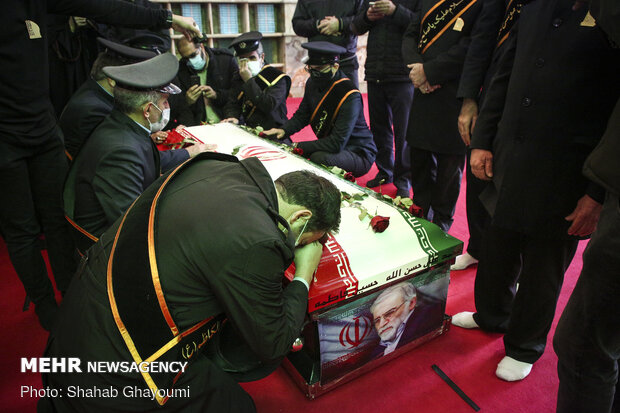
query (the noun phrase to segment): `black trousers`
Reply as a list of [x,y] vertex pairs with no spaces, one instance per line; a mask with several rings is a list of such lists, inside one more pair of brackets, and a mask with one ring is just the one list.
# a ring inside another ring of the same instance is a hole
[[467,184],[466,191],[466,208],[469,236],[467,251],[472,257],[478,259],[481,253],[484,230],[490,221],[490,217],[486,209],[480,200],[480,195],[489,183],[479,179],[472,173],[470,162],[471,149],[468,148],[466,163],[466,180]]
[[459,195],[465,155],[441,154],[421,149],[411,147],[410,157],[411,167],[411,183],[413,190],[413,201],[424,210],[425,218],[441,227],[446,233],[451,227],[456,204]]
[[337,153],[330,153],[321,151],[312,153],[310,156],[310,161],[319,165],[332,166],[337,166],[344,170],[352,173],[356,177],[366,174],[370,169],[374,160],[370,160],[353,152],[352,152],[345,149]]
[[50,264],[59,290],[66,291],[77,264],[72,240],[62,207],[62,189],[68,166],[59,130],[55,129],[44,144],[29,148],[16,148],[6,144],[0,144],[0,150],[5,151],[0,165],[0,222],[11,262],[24,286],[27,294],[35,304],[54,298],[54,293],[40,249],[38,239],[41,233],[45,234]]
[[554,338],[554,347],[558,357],[558,375],[560,380],[557,407],[557,413],[576,413],[580,412],[599,413],[620,412],[620,396],[618,386],[618,360],[620,356],[620,208],[618,196],[608,195],[596,230],[584,253],[581,275],[558,324]]
[[[551,327],[565,272],[575,253],[579,241],[570,239],[543,239],[501,228],[491,224],[485,232],[482,254],[479,259],[474,290],[476,309],[474,319],[481,328],[488,331],[505,332],[504,341],[506,355],[522,362],[533,363],[541,357],[545,348],[547,335]],[[517,280],[520,288],[515,291]]]
[[393,181],[397,189],[409,191],[410,185],[410,155],[406,138],[410,110],[414,94],[414,86],[409,82],[383,82],[379,83],[368,81],[368,98],[370,125],[374,140],[378,150],[375,162],[379,171],[379,176],[386,178],[386,182]]
[[354,83],[356,89],[359,89],[359,77],[358,72],[359,64],[356,55],[351,58],[340,62],[340,65],[339,69]]

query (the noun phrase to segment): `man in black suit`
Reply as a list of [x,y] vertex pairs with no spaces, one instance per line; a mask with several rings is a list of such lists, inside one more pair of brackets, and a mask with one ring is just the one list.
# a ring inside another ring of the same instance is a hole
[[80,87],[71,98],[65,107],[59,119],[58,124],[64,134],[65,151],[70,161],[76,156],[83,144],[93,131],[113,109],[114,103],[114,81],[108,78],[103,72],[103,68],[107,66],[117,66],[135,63],[157,56],[154,52],[132,48],[102,38],[98,38],[99,43],[106,49],[100,53],[95,61],[91,70],[91,78]]
[[[462,104],[458,120],[458,126],[461,137],[467,148],[467,155],[465,168],[467,185],[466,190],[466,206],[469,237],[467,244],[467,250],[461,255],[457,256],[455,263],[451,266],[451,270],[462,270],[477,263],[481,248],[484,227],[490,219],[488,213],[478,197],[488,183],[474,176],[469,165],[471,136],[478,117],[479,108],[482,104],[486,89],[495,70],[505,40],[500,32],[500,28],[504,27],[504,31],[508,34],[510,26],[517,18],[512,9],[506,10],[507,3],[512,6],[518,5],[519,1],[501,0],[484,0],[477,23],[473,29],[471,39],[457,91],[457,98],[462,99]],[[505,11],[510,18],[510,22],[504,20]]]
[[466,149],[458,131],[457,122],[460,106],[456,96],[458,84],[470,40],[470,34],[477,20],[481,5],[474,0],[468,0],[456,3],[431,0],[421,0],[415,18],[410,24],[405,33],[402,46],[404,60],[410,69],[410,79],[419,92],[413,102],[408,123],[407,140],[411,149],[411,178],[414,202],[423,208],[425,217],[447,232],[451,228],[456,203],[459,193]]
[[[46,355],[52,357],[78,356],[81,361],[166,362],[190,363],[182,373],[118,373],[44,374],[44,386],[60,390],[64,396],[69,386],[112,388],[119,390],[119,398],[66,397],[41,400],[40,405],[52,403],[56,411],[193,412],[255,412],[252,398],[234,380],[241,374],[246,381],[262,377],[275,368],[301,333],[308,304],[308,290],[324,249],[318,241],[328,232],[338,230],[340,219],[340,191],[330,182],[308,171],[296,171],[282,175],[274,181],[257,157],[241,161],[231,156],[208,152],[192,159],[148,188],[125,215],[89,251],[83,267],[65,298],[56,327],[52,331]],[[127,388],[140,388],[157,394],[156,400],[124,393]],[[295,265],[295,278],[283,289],[283,274],[293,261]]]
[[413,98],[414,88],[408,77],[409,71],[403,61],[402,52],[402,42],[403,34],[411,21],[417,0],[384,0],[376,2],[371,7],[368,1],[364,2],[362,9],[352,22],[352,26],[356,34],[362,34],[368,32],[367,55],[365,66],[365,78],[367,82],[370,126],[377,149],[376,163],[378,170],[377,175],[366,183],[369,188],[393,182],[397,189],[397,196],[410,198],[410,174],[409,151],[406,140],[406,136],[409,114]]
[[[74,228],[79,250],[83,252],[118,218],[122,215],[136,198],[161,175],[160,155],[149,135],[164,128],[169,116],[168,95],[181,92],[171,81],[177,72],[178,62],[174,56],[168,53],[143,62],[130,65],[103,68],[105,75],[115,81],[115,109],[94,131],[71,166],[64,188],[64,204],[66,216]],[[171,152],[177,165],[201,151],[208,149],[207,145],[195,145],[188,148]]]
[[277,68],[266,63],[261,40],[263,35],[259,32],[253,31],[239,36],[232,41],[229,47],[234,49],[235,55],[239,62],[239,70],[235,75],[234,84],[238,86],[230,94],[230,99],[225,108],[225,113],[227,117],[224,121],[236,124],[241,123],[251,127],[260,126],[264,129],[268,129],[280,127],[288,120],[286,102],[291,84],[290,77]]
[[238,65],[232,53],[228,49],[212,48],[205,46],[206,38],[189,40],[182,38],[177,41],[177,49],[181,57],[176,81],[183,93],[173,97],[170,103],[171,109],[171,126],[175,127],[179,125],[194,126],[209,123],[217,123],[226,117],[223,109],[231,97],[231,89],[237,86],[234,81],[235,75],[238,71]]
[[[471,161],[472,171],[478,178],[491,181],[481,196],[493,219],[486,232],[475,283],[475,298],[477,313],[464,312],[453,316],[453,324],[470,328],[479,327],[488,331],[503,332],[506,355],[498,365],[496,375],[506,381],[521,380],[529,374],[533,365],[543,354],[565,271],[573,258],[579,238],[588,236],[595,229],[603,199],[602,188],[581,176],[581,170],[586,158],[600,139],[620,92],[620,79],[617,75],[620,62],[620,50],[613,48],[586,8],[573,9],[574,0],[532,1],[522,7],[519,19],[507,41],[507,48],[489,88],[473,135]],[[574,85],[588,85],[581,89]]]
[[[620,391],[618,377],[618,360],[620,356],[620,278],[618,270],[620,263],[620,166],[617,161],[620,157],[620,98],[614,109],[606,130],[599,144],[587,159],[584,168],[584,175],[603,186],[607,193],[597,228],[584,252],[582,272],[557,326],[553,344],[558,357],[558,373],[559,381],[557,413],[607,413],[620,411]],[[616,44],[620,44],[620,4],[614,0],[592,0],[590,11],[596,22]]]

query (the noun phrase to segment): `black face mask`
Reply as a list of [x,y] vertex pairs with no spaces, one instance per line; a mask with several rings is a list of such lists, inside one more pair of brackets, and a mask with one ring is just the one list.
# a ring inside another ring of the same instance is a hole
[[332,74],[331,70],[327,72],[322,72],[316,69],[309,69],[310,76],[315,80],[324,81],[331,79],[333,76],[333,72]]

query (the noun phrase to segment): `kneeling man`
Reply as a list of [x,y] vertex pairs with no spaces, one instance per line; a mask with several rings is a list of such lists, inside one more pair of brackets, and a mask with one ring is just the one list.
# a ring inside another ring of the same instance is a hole
[[[281,176],[274,182],[257,157],[239,161],[232,156],[207,152],[192,159],[152,184],[88,252],[65,298],[49,340],[46,357],[78,357],[84,368],[89,361],[124,362],[134,366],[147,361],[151,367],[129,372],[87,371],[80,373],[52,373],[43,375],[44,386],[66,393],[77,388],[111,388],[119,391],[116,398],[63,397],[41,400],[40,406],[57,411],[114,412],[255,412],[252,398],[235,382],[258,379],[273,371],[300,335],[307,307],[308,289],[322,254],[322,245],[317,241],[327,233],[338,229],[340,221],[340,191],[327,180],[307,171],[296,171]],[[295,265],[295,279],[283,288],[283,273],[293,261]],[[137,390],[155,395],[153,399],[135,396]],[[174,367],[173,371],[162,371],[165,366]],[[179,361],[185,371],[178,371]]]
[[375,160],[377,150],[371,133],[363,116],[363,106],[361,94],[339,68],[339,56],[347,51],[343,48],[328,42],[319,41],[301,44],[309,53],[306,69],[311,75],[306,84],[304,96],[298,110],[280,129],[270,129],[264,133],[280,139],[287,138],[310,124],[318,140],[296,143],[292,144],[301,149],[306,157],[315,163],[328,166],[338,166],[358,177],[367,173]]

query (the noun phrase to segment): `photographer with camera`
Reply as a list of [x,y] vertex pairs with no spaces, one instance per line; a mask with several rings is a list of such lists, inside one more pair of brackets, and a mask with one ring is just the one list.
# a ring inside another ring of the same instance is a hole
[[194,37],[191,41],[184,38],[177,40],[177,50],[182,57],[175,83],[181,88],[182,93],[170,100],[172,112],[170,126],[173,128],[179,125],[194,126],[206,123],[217,123],[224,118],[224,107],[229,99],[230,92],[234,85],[234,74],[238,72],[238,65],[231,51],[226,49],[210,48],[206,45],[207,39],[205,34],[202,38]]

